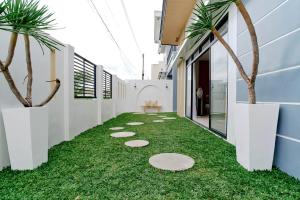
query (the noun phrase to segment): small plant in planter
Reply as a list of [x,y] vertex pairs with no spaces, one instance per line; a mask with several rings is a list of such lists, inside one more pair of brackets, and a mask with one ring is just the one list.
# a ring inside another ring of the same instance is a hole
[[[259,60],[259,50],[258,41],[254,25],[248,12],[242,0],[218,0],[211,3],[205,3],[201,0],[194,11],[195,18],[192,24],[188,27],[187,32],[189,32],[189,38],[202,37],[206,32],[210,31],[215,37],[224,47],[233,60],[241,76],[247,85],[248,87],[248,104],[244,104],[240,103],[236,105],[236,120],[235,127],[237,158],[238,162],[244,167],[250,171],[257,170],[271,170],[273,161],[277,125],[279,110],[279,105],[275,104],[256,104],[256,96],[255,85],[258,72]],[[246,23],[246,25],[251,39],[253,59],[252,64],[252,70],[250,75],[247,74],[242,63],[236,54],[217,29],[216,25],[228,10],[230,5],[234,3]]]
[[[7,56],[4,61],[0,60],[0,70],[6,80],[11,91],[17,99],[25,108],[2,109],[8,145],[11,164],[12,169],[32,169],[47,161],[48,157],[48,111],[45,106],[55,95],[59,89],[61,80],[57,79],[51,81],[55,82],[55,86],[45,100],[37,104],[33,104],[32,97],[33,74],[30,44],[31,38],[35,39],[40,45],[42,52],[44,47],[51,49],[49,50],[57,49],[63,45],[48,35],[44,31],[55,29],[54,19],[52,19],[54,13],[50,13],[47,6],[40,6],[39,1],[33,0],[4,0],[0,5],[0,29],[11,32]],[[21,35],[24,41],[27,72],[26,81],[27,79],[27,86],[26,95],[23,97],[21,92],[15,83],[10,71],[15,52],[17,41]]]

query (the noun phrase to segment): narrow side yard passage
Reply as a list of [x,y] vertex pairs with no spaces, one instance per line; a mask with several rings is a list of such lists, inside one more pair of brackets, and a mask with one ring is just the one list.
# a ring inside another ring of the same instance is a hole
[[[176,117],[178,118],[160,123],[153,123],[153,120],[158,120],[159,116],[124,114],[102,125],[87,131],[71,142],[66,142],[51,149],[49,153],[49,162],[36,170],[29,172],[14,172],[9,169],[0,172],[0,199],[123,199],[248,199],[300,199],[300,182],[275,169],[271,172],[258,172],[250,173],[239,166],[235,159],[235,148],[226,142],[205,130],[195,125],[186,119],[178,117],[173,113],[163,113],[168,117]],[[155,169],[147,162],[151,156],[160,153],[173,153],[173,152],[187,155],[195,159],[195,165],[189,170],[177,173]],[[124,131],[136,132],[135,136],[128,138],[112,138],[110,134],[116,132],[108,129],[112,127],[125,127]],[[142,148],[131,148],[123,144],[128,140],[149,140],[149,145]],[[127,122],[145,122],[139,126],[127,126]]]

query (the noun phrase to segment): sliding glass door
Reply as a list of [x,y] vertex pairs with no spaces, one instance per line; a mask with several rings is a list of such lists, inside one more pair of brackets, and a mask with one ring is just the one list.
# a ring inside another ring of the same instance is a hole
[[[228,55],[226,50],[219,41],[211,46],[211,80],[210,89],[211,93],[210,124],[210,128],[216,131],[225,136],[226,136],[227,126],[227,99],[228,71]],[[227,34],[223,36],[226,41],[227,37]]]
[[192,78],[192,65],[188,65],[190,66],[187,66],[186,71],[186,105],[185,109],[186,117],[191,118],[192,118],[192,83],[193,85]]

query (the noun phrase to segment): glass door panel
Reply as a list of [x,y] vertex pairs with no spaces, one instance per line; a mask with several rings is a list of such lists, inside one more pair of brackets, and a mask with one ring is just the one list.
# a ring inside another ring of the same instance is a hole
[[[226,136],[227,122],[227,99],[228,71],[228,54],[226,50],[220,42],[216,42],[211,48],[211,90],[211,95],[210,124],[210,128]],[[227,40],[227,35],[228,34],[224,35],[225,40]]]
[[191,114],[192,104],[192,67],[190,64],[188,67],[187,65],[186,72],[186,104],[185,102],[186,106],[185,113],[186,113],[186,117],[191,118],[192,118],[192,112]]

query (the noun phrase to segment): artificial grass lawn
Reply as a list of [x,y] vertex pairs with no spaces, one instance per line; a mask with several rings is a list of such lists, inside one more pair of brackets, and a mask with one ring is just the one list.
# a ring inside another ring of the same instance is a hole
[[[34,171],[16,172],[9,169],[0,172],[0,199],[119,199],[242,199],[300,199],[300,182],[275,169],[271,172],[258,172],[250,173],[239,166],[235,159],[235,148],[221,139],[183,118],[179,118],[158,124],[152,122],[157,116],[124,114],[119,117],[85,132],[71,142],[66,142],[55,147],[49,151],[49,162]],[[188,155],[195,159],[196,163],[194,167],[187,171],[174,173],[155,169],[148,164],[148,160],[152,155],[164,152],[176,152]],[[108,129],[116,126],[125,126],[125,131],[135,131],[137,135],[129,139],[119,139],[111,138],[110,134],[114,132]],[[144,148],[134,149],[125,146],[124,142],[132,139],[145,139],[150,141],[150,145]],[[124,125],[131,121],[139,121],[146,123],[140,126],[128,126]],[[172,117],[177,116],[173,113],[165,114]]]

